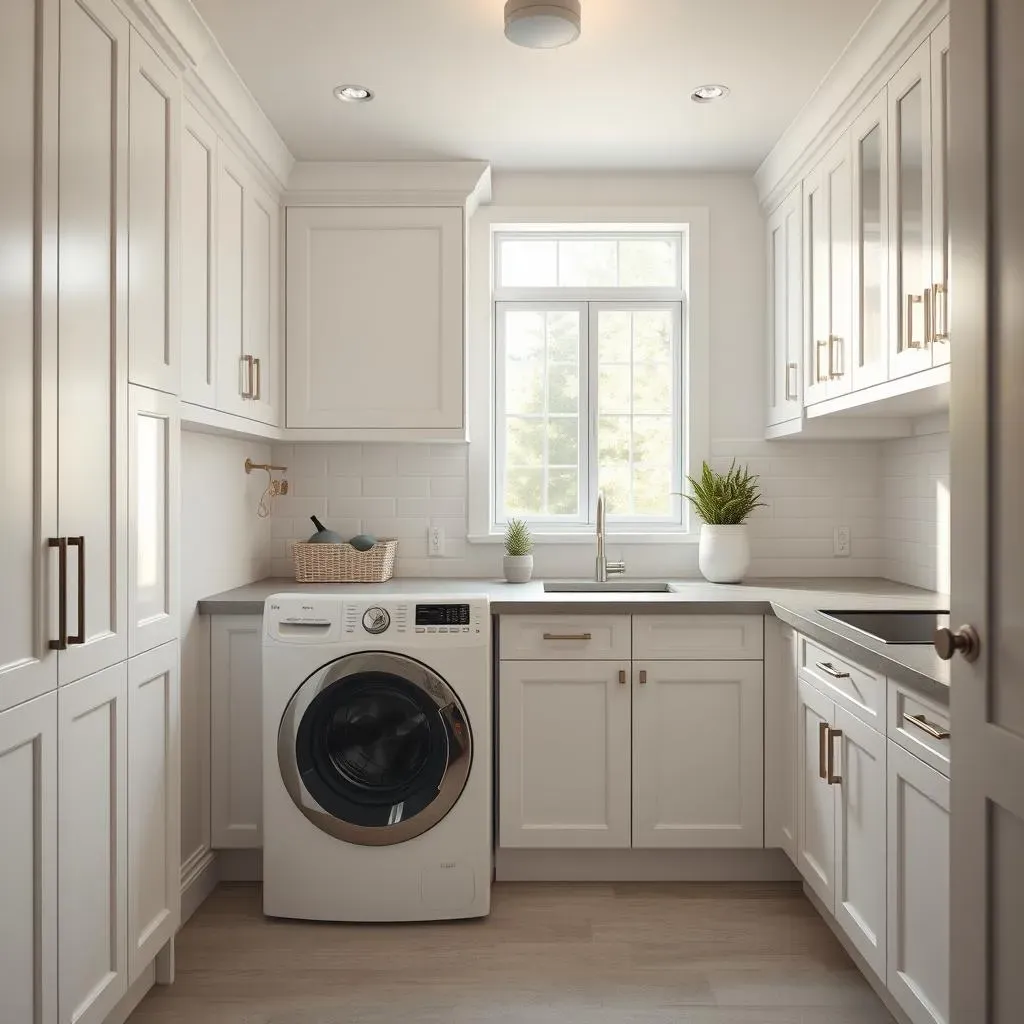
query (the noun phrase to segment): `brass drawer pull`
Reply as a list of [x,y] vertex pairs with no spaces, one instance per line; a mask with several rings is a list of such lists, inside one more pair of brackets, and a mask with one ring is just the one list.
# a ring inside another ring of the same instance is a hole
[[834,747],[833,740],[843,736],[842,730],[828,728],[827,756],[827,781],[829,785],[841,784],[842,780],[842,776],[834,773]]
[[241,398],[246,399],[254,399],[253,362],[253,357],[249,355],[243,355],[240,362],[242,377],[242,383],[240,389]]
[[829,662],[817,662],[815,667],[835,679],[839,679],[850,678],[850,673],[838,671]]
[[557,634],[544,632],[543,639],[547,641],[588,641],[592,639],[592,634],[588,632],[576,634]]
[[[799,378],[798,365],[795,361],[786,364],[786,378],[785,401],[792,401],[798,400],[799,396]],[[793,383],[792,392],[790,388],[791,383]]]
[[829,371],[831,368],[831,345],[830,341],[822,340],[817,340],[815,352],[815,376],[817,384],[829,380],[828,372],[823,376],[821,370],[821,349],[828,347]]
[[936,283],[932,290],[932,340],[936,343],[947,343],[949,339],[948,310],[948,289],[944,284]]
[[47,545],[52,548],[57,547],[59,554],[58,577],[58,640],[49,640],[49,649],[54,650],[66,650],[68,645],[67,612],[67,538],[63,537],[56,538],[50,537]]
[[257,401],[261,401],[262,391],[261,382],[262,378],[261,373],[261,360],[257,357],[252,359],[253,373],[253,379],[254,381],[252,389],[253,393],[252,398]]
[[826,756],[826,752],[830,728],[827,722],[823,721],[819,723],[819,777],[824,780],[827,779]]
[[639,675],[639,681],[640,685],[647,685],[647,670],[640,670]]
[[914,339],[914,307],[918,304],[925,305],[925,295],[907,294],[906,322],[901,346],[897,350],[920,349],[924,347],[923,342]]
[[904,712],[902,717],[904,722],[908,724],[913,725],[933,738],[939,740],[950,739],[950,732],[927,721],[924,715],[914,715],[908,712]]
[[625,685],[627,680],[625,670],[620,669],[618,673],[618,681],[620,685]]

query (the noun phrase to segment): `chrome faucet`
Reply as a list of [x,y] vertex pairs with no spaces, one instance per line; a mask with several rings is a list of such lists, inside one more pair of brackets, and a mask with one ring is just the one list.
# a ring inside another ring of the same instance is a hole
[[599,491],[597,500],[596,521],[596,538],[597,548],[595,582],[606,583],[609,575],[623,575],[626,570],[625,561],[608,562],[605,553],[605,527],[606,523],[604,491]]

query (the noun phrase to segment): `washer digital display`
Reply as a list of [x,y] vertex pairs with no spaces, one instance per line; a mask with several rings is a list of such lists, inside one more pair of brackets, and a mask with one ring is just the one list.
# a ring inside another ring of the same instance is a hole
[[419,626],[464,625],[470,625],[470,606],[466,604],[446,604],[424,605],[416,605],[415,624]]

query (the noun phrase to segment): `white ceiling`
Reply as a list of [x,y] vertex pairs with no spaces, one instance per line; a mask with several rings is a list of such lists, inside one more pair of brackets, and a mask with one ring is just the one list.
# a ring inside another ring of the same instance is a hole
[[[579,42],[558,51],[532,51],[513,46],[503,36],[503,0],[192,0],[297,160],[485,159],[499,168],[564,168],[755,169],[831,67],[875,4],[875,0],[583,0],[583,32]],[[729,99],[702,106],[689,101],[691,89],[706,82],[726,83],[733,90]],[[372,104],[339,103],[331,90],[340,83],[362,83],[377,92]]]

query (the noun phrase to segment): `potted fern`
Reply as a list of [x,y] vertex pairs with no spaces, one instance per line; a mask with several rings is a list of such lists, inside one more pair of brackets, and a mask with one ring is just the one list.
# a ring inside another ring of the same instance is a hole
[[704,462],[700,479],[687,478],[693,493],[686,496],[703,522],[699,544],[699,567],[706,580],[717,583],[736,583],[742,580],[750,564],[750,547],[746,520],[753,510],[764,505],[758,486],[758,477],[737,466],[734,460],[729,471],[723,474],[713,470]]
[[527,523],[523,519],[513,518],[508,523],[504,537],[505,554],[503,563],[506,581],[510,583],[526,583],[530,581],[533,569],[532,538]]

